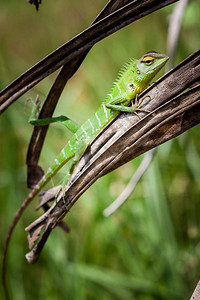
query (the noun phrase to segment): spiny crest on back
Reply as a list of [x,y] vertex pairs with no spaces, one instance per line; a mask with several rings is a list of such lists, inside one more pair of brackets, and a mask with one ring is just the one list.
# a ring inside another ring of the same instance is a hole
[[133,58],[130,58],[128,62],[123,65],[122,67],[119,71],[114,82],[113,83],[113,84],[109,92],[109,93],[113,93],[112,92],[115,86],[120,80],[124,74],[137,60]]
[[129,67],[133,65],[133,62],[137,61],[136,60],[132,58],[130,58],[128,62],[124,64],[120,70],[119,71],[116,78],[115,82],[118,82],[124,74],[129,68]]

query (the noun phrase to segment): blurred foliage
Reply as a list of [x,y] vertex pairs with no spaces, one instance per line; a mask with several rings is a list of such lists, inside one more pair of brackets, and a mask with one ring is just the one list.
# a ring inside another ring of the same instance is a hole
[[[103,217],[102,210],[116,198],[126,185],[130,177],[136,169],[142,158],[138,158],[99,180],[81,197],[66,219],[71,231],[68,236],[57,227],[49,238],[38,263],[32,266],[27,264],[24,255],[28,250],[24,228],[40,215],[35,210],[36,200],[30,205],[17,227],[11,241],[8,259],[8,279],[10,291],[13,299],[54,299],[135,299],[139,300],[166,299],[189,299],[196,284],[200,277],[200,244],[199,240],[200,220],[200,187],[199,183],[200,173],[200,151],[199,130],[198,126],[179,137],[160,146],[157,151],[153,162],[134,192],[125,205],[109,218]],[[16,1],[2,0],[0,14],[0,89],[4,87],[32,65],[88,26],[107,2],[96,0],[95,5],[89,0],[63,1],[44,0],[38,13],[25,1]],[[138,58],[149,50],[166,52],[166,42],[169,16],[174,5],[154,13],[130,25],[95,45],[76,74],[64,90],[55,115],[65,111],[67,115],[81,124],[85,120],[95,111],[112,84],[120,67],[131,57]],[[55,73],[35,87],[9,108],[0,118],[0,219],[1,249],[7,231],[15,212],[27,194],[26,181],[26,168],[25,164],[26,152],[32,129],[27,122],[30,114],[31,106],[29,101],[24,114],[25,104],[28,98],[35,99],[37,94],[43,101],[55,77]],[[199,48],[200,22],[199,13],[200,5],[198,1],[190,1],[184,16],[176,58],[176,64]],[[60,125],[52,125],[45,143],[40,162],[45,171],[71,135]],[[62,170],[50,185],[60,183],[64,174]]]

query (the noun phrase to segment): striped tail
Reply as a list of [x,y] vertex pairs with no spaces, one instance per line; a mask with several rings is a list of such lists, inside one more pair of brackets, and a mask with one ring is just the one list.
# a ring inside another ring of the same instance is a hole
[[29,204],[40,191],[58,171],[62,166],[74,156],[74,153],[67,143],[67,145],[66,146],[55,160],[52,165],[44,175],[38,183],[29,194],[23,202],[18,210],[15,215],[7,233],[6,238],[4,245],[3,255],[2,266],[2,280],[4,288],[5,294],[9,295],[8,294],[6,283],[6,261],[8,248],[11,236],[12,236],[13,231],[22,215],[24,211]]
[[35,196],[50,180],[63,166],[64,165],[74,156],[74,153],[69,146],[69,141],[68,143],[62,150],[58,156],[54,161],[47,171],[40,180],[37,185],[33,188],[32,193],[34,193],[33,197],[35,197]]

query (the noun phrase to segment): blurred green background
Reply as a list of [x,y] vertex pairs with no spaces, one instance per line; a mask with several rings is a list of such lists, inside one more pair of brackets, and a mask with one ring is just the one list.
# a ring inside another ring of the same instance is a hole
[[[200,155],[199,126],[160,146],[150,167],[128,201],[110,218],[103,217],[102,212],[123,190],[142,159],[140,157],[97,181],[77,202],[66,219],[72,231],[67,235],[57,227],[52,233],[42,253],[38,263],[30,266],[23,257],[28,250],[24,228],[41,214],[35,211],[36,199],[27,209],[16,229],[12,238],[8,255],[8,282],[12,299],[73,299],[136,299],[140,300],[163,299],[189,299],[200,277],[200,244],[199,240],[200,220]],[[0,89],[2,89],[23,72],[52,51],[88,26],[107,2],[102,0],[90,1],[44,0],[38,13],[25,1],[2,0],[0,12]],[[166,43],[169,17],[175,5],[171,5],[132,24],[95,45],[74,77],[69,82],[63,93],[56,111],[55,116],[64,113],[81,124],[96,110],[110,88],[119,69],[131,57],[138,58],[146,52],[152,50],[166,53]],[[43,101],[57,74],[53,74],[14,103],[0,118],[0,218],[1,254],[5,236],[15,212],[28,193],[26,185],[26,170],[25,161],[28,144],[33,128],[28,123],[31,107],[30,101],[24,114],[25,104],[28,98],[36,99],[37,94]],[[175,65],[199,48],[200,24],[199,12],[200,5],[199,1],[190,1],[185,13],[184,17],[175,60]],[[46,170],[60,150],[66,143],[71,134],[59,125],[51,125],[40,160],[40,165]],[[51,186],[61,183],[65,170],[61,170],[55,179],[51,181]]]

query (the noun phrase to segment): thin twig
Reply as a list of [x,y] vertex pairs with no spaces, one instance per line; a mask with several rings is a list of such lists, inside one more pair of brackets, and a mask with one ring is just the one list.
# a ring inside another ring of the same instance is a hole
[[128,198],[135,188],[137,184],[148,168],[154,156],[155,149],[152,149],[146,154],[135,173],[129,182],[126,187],[114,202],[110,205],[103,211],[103,215],[105,216],[109,216],[115,212]]

